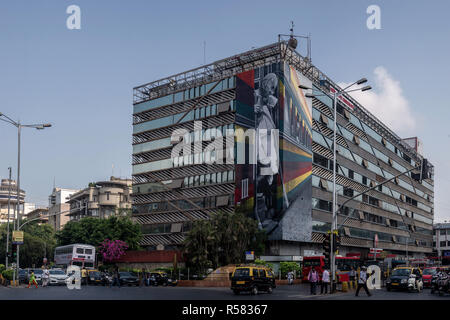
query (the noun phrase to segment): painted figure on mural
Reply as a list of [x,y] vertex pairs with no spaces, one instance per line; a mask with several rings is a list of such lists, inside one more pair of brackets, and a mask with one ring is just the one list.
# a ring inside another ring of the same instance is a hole
[[257,136],[257,171],[257,193],[256,214],[263,227],[267,229],[275,215],[276,187],[276,182],[275,175],[279,173],[278,136],[273,136],[275,133],[271,130],[278,129],[274,121],[275,115],[278,111],[278,77],[273,73],[268,73],[262,80],[259,89],[255,89],[255,105]]

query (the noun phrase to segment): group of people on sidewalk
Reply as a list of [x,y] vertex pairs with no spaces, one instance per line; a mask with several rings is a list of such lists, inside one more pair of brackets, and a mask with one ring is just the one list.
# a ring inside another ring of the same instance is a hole
[[[328,287],[330,283],[330,272],[325,268],[322,274],[323,275],[319,275],[319,271],[312,267],[308,275],[308,280],[310,283],[310,291],[311,295],[316,295],[316,289],[318,284],[322,285],[321,286],[321,294],[328,294]],[[355,296],[358,296],[361,288],[363,288],[368,296],[372,295],[368,289],[367,284],[367,279],[376,272],[374,270],[369,276],[367,273],[367,267],[363,266],[359,274],[357,288]],[[349,275],[350,276],[350,280],[354,281],[356,275],[356,271],[352,268]]]

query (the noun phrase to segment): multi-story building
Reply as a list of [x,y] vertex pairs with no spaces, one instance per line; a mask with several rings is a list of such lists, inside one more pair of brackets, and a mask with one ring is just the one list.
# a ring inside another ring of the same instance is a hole
[[441,259],[445,259],[450,260],[450,223],[445,222],[443,223],[435,223],[433,231],[433,246],[434,250]]
[[46,224],[49,222],[49,218],[48,213],[49,215],[49,209],[45,207],[38,207],[31,211],[27,214],[27,220],[32,220],[36,219],[38,222],[38,224]]
[[88,188],[83,189],[75,193],[71,194],[68,201],[70,205],[70,220],[79,220],[84,217],[90,216],[92,217],[107,218],[113,215],[124,215],[131,211],[131,179],[123,179],[112,177],[111,176],[110,181],[102,181],[94,183],[90,183]]
[[70,196],[75,193],[79,191],[79,190],[59,188],[54,188],[52,193],[49,197],[49,212],[48,223],[57,231],[61,230],[62,227],[70,220],[69,216],[70,210],[70,205],[68,202]]
[[[7,223],[8,219],[8,201],[10,208],[9,210],[10,214],[10,221],[11,223],[16,215],[17,203],[17,186],[15,180],[3,179],[2,178],[0,188],[0,223]],[[25,198],[25,191],[21,190],[20,193],[20,203],[23,205]],[[24,209],[20,209],[22,214]],[[11,197],[9,202],[9,193]]]
[[[213,212],[239,210],[258,220],[259,227],[266,229],[269,241],[266,256],[300,256],[312,252],[320,252],[324,234],[331,228],[332,186],[333,92],[340,87],[286,43],[282,41],[134,88],[133,133],[133,216],[142,226],[144,237],[141,244],[149,249],[178,249],[193,220],[208,219]],[[418,182],[408,173],[349,202],[338,217],[338,225],[348,218],[343,228],[340,254],[357,253],[367,257],[376,237],[385,254],[420,257],[432,251],[433,198],[433,178]],[[351,197],[422,163],[422,156],[350,96],[345,94],[337,102],[337,201],[339,205]],[[308,98],[306,93],[315,94],[316,98]],[[225,141],[219,141],[219,136],[226,136]]]

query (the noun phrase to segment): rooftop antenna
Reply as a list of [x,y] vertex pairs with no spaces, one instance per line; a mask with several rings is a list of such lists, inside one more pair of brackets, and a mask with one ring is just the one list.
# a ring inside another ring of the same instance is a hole
[[283,37],[289,37],[287,44],[291,49],[296,50],[297,46],[298,46],[298,42],[297,38],[306,39],[307,49],[307,53],[306,57],[311,64],[311,34],[308,34],[308,36],[300,35],[295,35],[294,32],[294,27],[295,25],[293,21],[291,21],[290,33],[289,35],[285,34],[279,34],[278,36],[278,40],[279,42],[284,41]]

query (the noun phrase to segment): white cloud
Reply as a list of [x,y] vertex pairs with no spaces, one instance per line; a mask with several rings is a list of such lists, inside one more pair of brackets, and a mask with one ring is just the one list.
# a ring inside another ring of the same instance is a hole
[[[408,100],[404,97],[400,83],[392,77],[384,67],[380,66],[374,69],[374,83],[369,81],[373,88],[372,90],[363,92],[359,91],[351,92],[350,95],[356,99],[360,103],[380,120],[401,137],[415,136],[416,121],[412,113]],[[343,83],[339,83],[340,88],[344,88],[349,84]]]

